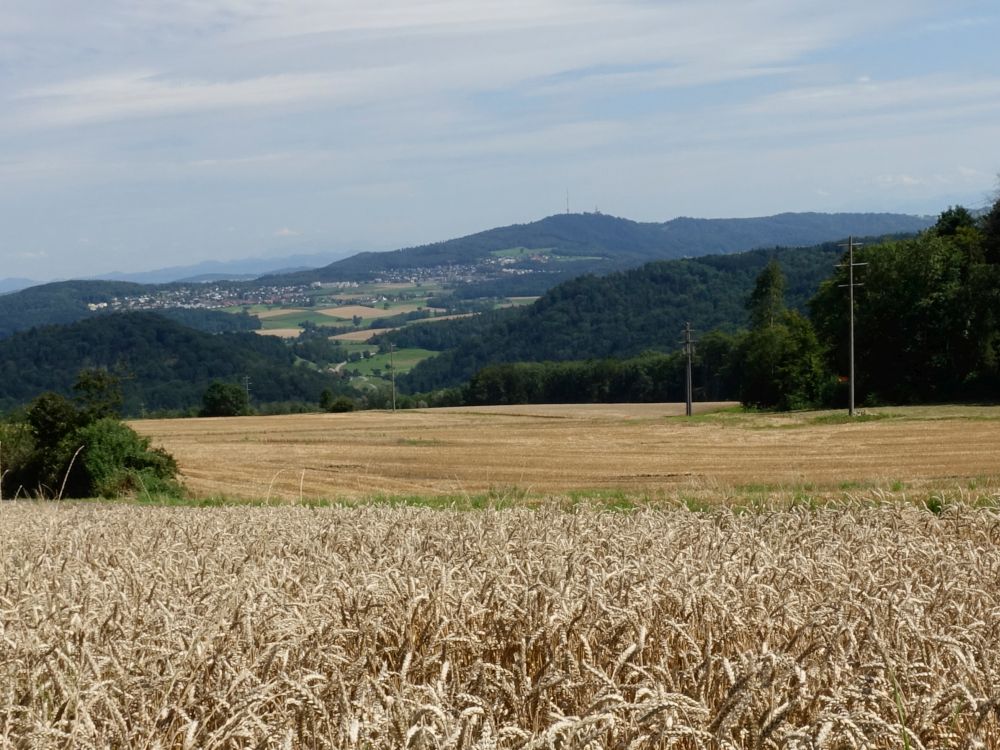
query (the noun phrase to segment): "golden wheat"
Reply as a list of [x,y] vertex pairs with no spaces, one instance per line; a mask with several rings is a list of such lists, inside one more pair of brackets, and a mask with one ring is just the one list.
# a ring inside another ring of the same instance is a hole
[[177,457],[185,486],[198,496],[225,495],[244,498],[365,498],[375,494],[460,495],[485,493],[498,487],[544,494],[596,489],[643,493],[692,493],[710,501],[747,484],[838,490],[842,483],[890,487],[905,480],[906,489],[923,493],[1000,476],[1000,409],[994,407],[897,409],[892,419],[844,424],[815,423],[816,413],[732,415],[692,422],[681,419],[683,404],[597,404],[495,407],[209,419],[137,421],[133,426]]
[[408,508],[150,508],[6,503],[0,510],[0,748],[953,748],[1000,747],[1000,515],[990,510],[953,507],[940,516],[908,506],[884,506],[742,514],[651,509],[628,513],[498,510],[468,513]]

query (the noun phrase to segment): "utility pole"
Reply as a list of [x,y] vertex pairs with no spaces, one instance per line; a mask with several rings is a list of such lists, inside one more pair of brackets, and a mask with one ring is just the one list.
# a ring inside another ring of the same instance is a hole
[[244,376],[244,385],[246,394],[247,404],[248,409],[250,405],[250,395],[251,389],[250,387],[251,381],[249,376]]
[[867,263],[854,263],[854,249],[861,246],[860,243],[854,243],[853,236],[849,236],[847,244],[848,252],[847,268],[848,272],[848,284],[839,286],[840,288],[847,287],[849,292],[849,374],[849,399],[848,412],[850,417],[855,417],[855,340],[854,291],[855,287],[864,285],[854,281],[854,267],[867,266]]
[[683,341],[686,358],[686,416],[690,417],[693,413],[693,397],[692,374],[692,361],[695,341],[691,338],[691,329],[690,322],[685,322],[684,337]]
[[394,344],[390,342],[389,345],[390,365],[390,369],[392,388],[392,411],[395,412],[396,408],[396,397],[395,374],[393,354],[394,348]]

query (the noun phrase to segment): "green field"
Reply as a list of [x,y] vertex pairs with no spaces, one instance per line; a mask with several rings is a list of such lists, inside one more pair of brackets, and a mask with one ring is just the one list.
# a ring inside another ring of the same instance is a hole
[[[436,352],[424,349],[414,348],[395,350],[392,359],[397,375],[408,372],[421,361],[435,355]],[[388,354],[380,354],[373,357],[357,362],[348,363],[347,370],[358,370],[363,376],[372,376],[375,370],[381,371],[384,376],[389,375],[390,358]]]
[[535,256],[550,256],[554,248],[537,248],[531,249],[523,247],[515,247],[505,249],[492,251],[490,254],[495,257],[502,258],[526,259]]
[[336,327],[351,323],[350,318],[340,319],[314,311],[290,312],[286,315],[264,318],[260,321],[264,330],[294,328],[305,322],[311,322],[318,326]]
[[604,256],[567,255],[554,252],[556,248],[535,248],[515,247],[499,250],[491,251],[491,256],[499,258],[512,258],[516,260],[526,260],[535,257],[543,257],[549,260],[560,262],[585,261],[593,261],[602,260]]

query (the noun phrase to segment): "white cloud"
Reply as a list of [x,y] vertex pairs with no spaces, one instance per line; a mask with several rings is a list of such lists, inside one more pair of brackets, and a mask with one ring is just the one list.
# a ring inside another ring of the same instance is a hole
[[898,174],[896,175],[881,175],[874,177],[873,182],[878,186],[887,188],[906,187],[906,188],[925,185],[928,183],[928,179],[916,177],[908,174]]
[[287,227],[284,227],[274,232],[273,236],[279,238],[284,238],[297,237],[302,235],[301,231]]
[[[802,55],[827,47],[859,28],[876,28],[924,4],[891,2],[876,4],[847,0],[834,11],[819,12],[790,0],[767,0],[750,4],[737,0],[721,0],[707,13],[703,3],[684,0],[667,3],[603,0],[364,0],[331,3],[325,0],[206,0],[133,2],[102,0],[84,23],[99,47],[103,38],[124,47],[130,54],[107,53],[114,70],[33,85],[10,95],[10,119],[32,126],[70,126],[83,123],[239,108],[260,110],[307,103],[350,107],[416,96],[485,94],[521,86],[545,96],[581,89],[591,91],[689,86],[773,75],[794,69]],[[142,59],[152,64],[123,71],[120,59]],[[148,51],[134,50],[135,40],[151,36],[157,41]],[[267,73],[247,75],[265,63]],[[53,0],[39,0],[54,9],[62,6]]]
[[146,71],[102,77],[72,80],[36,88],[18,94],[14,101],[24,107],[12,117],[23,126],[71,126],[88,123],[139,117],[173,115],[239,108],[265,109],[288,105],[362,96],[380,72],[376,69],[359,74],[284,74],[233,81],[210,82],[201,80],[169,81],[152,72]]
[[[503,221],[529,219],[562,205],[566,183],[574,185],[574,202],[634,216],[713,215],[826,207],[848,197],[862,207],[866,196],[890,208],[894,196],[981,189],[993,183],[992,145],[1000,138],[1000,86],[995,53],[988,50],[970,73],[944,58],[925,64],[911,51],[935,18],[968,17],[969,2],[945,8],[928,0],[844,0],[836,5],[812,0],[398,0],[34,0],[0,6],[0,218],[23,247],[76,248],[79,256],[168,246],[201,255],[284,245],[273,237],[307,226],[310,243],[330,237],[368,238],[370,244],[438,239]],[[95,240],[85,254],[74,241],[81,231]]]

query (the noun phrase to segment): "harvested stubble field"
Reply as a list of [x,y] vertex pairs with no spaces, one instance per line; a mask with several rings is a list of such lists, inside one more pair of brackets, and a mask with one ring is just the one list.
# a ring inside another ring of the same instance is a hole
[[908,504],[743,514],[649,509],[631,512],[506,509],[468,512],[382,507],[343,508],[269,507],[184,508],[8,503],[0,505],[0,748],[978,748],[1000,747],[1000,513],[958,505],[936,515]]
[[[617,405],[497,407],[158,421],[136,422],[134,427],[177,456],[186,486],[196,495],[264,499],[366,498],[375,495],[461,498],[485,494],[523,496],[598,490],[637,496],[682,496],[696,503],[731,502],[751,492],[777,495],[780,501],[805,493],[820,501],[843,497],[844,491],[879,489],[897,496],[974,490],[997,494],[996,477],[1000,475],[1000,407],[939,407],[885,410],[881,418],[844,423],[823,414],[757,415],[726,412],[706,413],[687,421],[681,404]],[[721,405],[697,405],[703,412]]]

